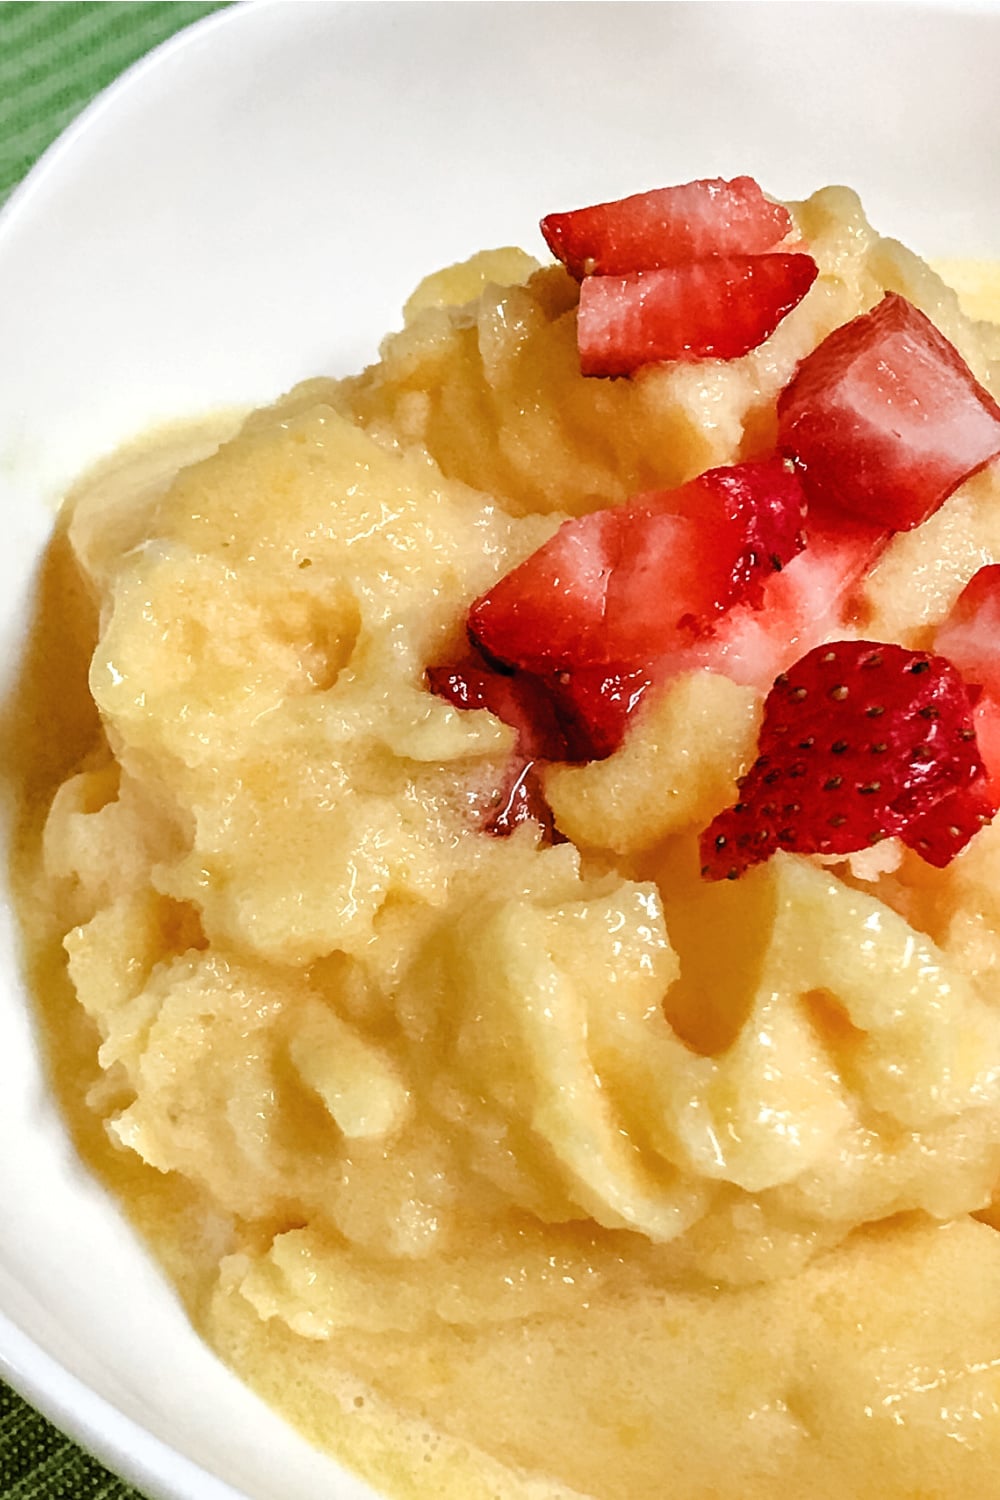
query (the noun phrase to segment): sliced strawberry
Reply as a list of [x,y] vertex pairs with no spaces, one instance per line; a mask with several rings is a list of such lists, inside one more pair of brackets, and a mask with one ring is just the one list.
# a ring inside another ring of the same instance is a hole
[[608,579],[618,559],[622,521],[618,511],[603,510],[564,523],[550,540],[504,577],[472,605],[468,617],[469,637],[491,657],[509,665],[543,672],[581,660],[589,663],[601,656]]
[[862,849],[889,836],[904,834],[954,793],[966,793],[986,775],[975,738],[969,693],[958,671],[943,657],[910,651],[900,646],[860,641],[843,641],[814,648],[776,681],[766,701],[757,761],[741,782],[739,803],[719,815],[701,837],[703,873],[709,879],[733,878],[779,849],[802,853],[840,854]]
[[610,667],[598,667],[552,674],[549,689],[555,711],[565,738],[565,760],[580,762],[604,759],[621,745],[630,716],[653,682],[653,668],[617,669]]
[[651,672],[608,667],[586,668],[579,671],[550,671],[543,676],[521,671],[509,673],[470,655],[453,664],[428,668],[426,674],[431,691],[462,709],[486,708],[517,731],[516,772],[507,791],[518,807],[525,802],[525,789],[514,785],[524,765],[538,760],[581,762],[605,758],[620,745],[629,716],[651,683]]
[[432,692],[462,709],[487,709],[517,731],[517,746],[493,795],[475,809],[484,831],[499,837],[509,836],[520,824],[534,820],[551,836],[554,823],[535,769],[535,759],[566,759],[566,743],[549,695],[541,683],[529,674],[504,674],[471,654],[454,663],[426,668],[426,677]]
[[524,760],[565,758],[565,738],[556,718],[550,696],[541,682],[528,674],[499,672],[477,656],[467,655],[460,660],[447,664],[427,668],[426,677],[432,692],[462,709],[487,709],[517,731],[517,753]]
[[901,833],[902,840],[928,863],[939,868],[945,867],[983,827],[990,823],[998,807],[997,797],[988,780],[984,778],[954,792],[942,800],[928,813],[910,823]]
[[744,176],[731,180],[707,179],[638,194],[570,212],[550,214],[541,221],[542,234],[553,253],[577,279],[590,274],[616,275],[639,269],[649,269],[713,255],[766,253],[792,230],[788,209],[767,199],[754,179]]
[[810,513],[806,526],[807,546],[782,569],[765,580],[760,608],[736,607],[723,617],[713,634],[698,641],[672,668],[677,671],[703,666],[731,677],[734,681],[766,691],[778,673],[786,670],[809,649],[839,634],[850,621],[857,589],[889,539],[889,532],[860,524],[848,515],[818,517]]
[[[990,793],[996,798],[996,805],[1000,808],[1000,698],[991,691],[983,691],[975,703],[973,710],[973,723],[976,733],[977,741],[986,769]],[[976,690],[973,686],[969,695],[975,697]]]
[[807,546],[800,556],[791,560],[781,575],[768,581],[766,603],[767,611],[807,617],[829,629],[843,618],[844,610],[890,539],[888,530],[839,513],[810,511],[806,530]]
[[579,672],[595,666],[626,674],[690,643],[694,633],[711,628],[721,614],[738,602],[759,603],[765,578],[792,558],[802,545],[803,500],[798,480],[779,460],[766,460],[709,471],[677,490],[642,496],[624,506],[565,522],[553,538],[472,605],[467,623],[472,640],[493,659],[534,673]]
[[469,633],[501,667],[492,666],[476,651],[461,662],[428,671],[431,688],[460,707],[487,707],[517,729],[523,754],[551,760],[586,761],[607,757],[621,744],[630,715],[650,686],[680,672],[706,667],[762,689],[798,656],[843,624],[851,593],[884,543],[888,534],[839,515],[808,526],[808,546],[801,552],[802,497],[796,478],[780,460],[767,460],[711,471],[676,491],[642,497],[626,506],[566,523],[551,541],[498,583],[470,612]]
[[760,607],[765,588],[804,548],[805,498],[794,467],[774,457],[710,470],[667,495],[671,510],[692,520],[704,531],[706,559],[714,558],[720,580],[711,611],[695,619],[699,629],[711,625],[713,612],[718,615],[736,603]]
[[592,376],[624,376],[651,362],[738,358],[761,344],[805,295],[817,276],[817,266],[808,254],[773,254],[765,255],[725,255],[622,276],[591,276],[582,281],[578,317],[578,344],[582,374]]
[[[673,669],[700,664],[683,660],[699,633],[711,630],[734,604],[760,605],[767,580],[802,547],[803,500],[797,478],[781,460],[767,460],[711,471],[677,490],[640,497],[628,505],[567,522],[548,543],[474,604],[469,616],[470,637],[493,659],[517,671],[487,692],[477,678],[481,697],[462,706],[488,706],[508,722],[519,724],[526,711],[535,727],[544,721],[535,696],[541,692],[554,715],[563,744],[555,751],[551,727],[545,728],[547,747],[531,753],[574,761],[604,758],[620,745],[629,716],[653,681],[670,673],[670,653],[682,652]],[[517,701],[504,704],[502,695],[512,693]]]
[[837,329],[804,360],[778,400],[779,445],[800,467],[811,505],[841,507],[860,518],[898,530],[910,529],[925,521],[963,480],[1000,453],[1000,407],[977,381],[955,348],[916,307],[892,292],[874,309]]
[[1000,564],[982,567],[962,591],[950,614],[935,636],[935,651],[948,658],[960,672],[975,701],[972,716],[976,739],[987,772],[984,780],[951,795],[903,834],[904,841],[932,865],[945,866],[965,845],[975,832],[991,820],[1000,805]]
[[961,593],[948,618],[935,634],[935,650],[953,662],[968,683],[977,685],[1000,702],[1000,565],[993,564],[979,569]]

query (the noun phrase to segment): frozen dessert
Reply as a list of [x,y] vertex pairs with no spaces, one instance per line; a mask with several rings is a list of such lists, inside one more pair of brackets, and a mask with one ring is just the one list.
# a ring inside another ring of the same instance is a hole
[[[292,1420],[391,1496],[741,1500],[951,1500],[1000,1494],[1000,991],[1000,406],[1000,325],[973,319],[925,262],[871,228],[852,192],[833,187],[785,208],[741,178],[688,184],[544,219],[555,265],[503,250],[427,278],[375,364],[351,380],[313,379],[231,429],[126,457],[83,483],[66,509],[44,648],[66,671],[73,724],[31,786],[19,873],[35,977],[80,1146],[123,1196],[213,1347]],[[88,657],[89,698],[73,676],[74,651]]]

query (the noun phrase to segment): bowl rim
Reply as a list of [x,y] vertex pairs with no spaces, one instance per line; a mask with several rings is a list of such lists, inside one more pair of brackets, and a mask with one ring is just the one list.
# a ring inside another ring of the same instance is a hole
[[[153,47],[130,64],[95,95],[49,144],[25,175],[16,183],[0,206],[0,238],[10,230],[10,221],[26,204],[61,161],[63,157],[121,95],[131,90],[152,70],[159,67],[164,59],[186,48],[209,31],[233,24],[246,10],[273,9],[281,0],[224,0],[223,8],[194,19]],[[332,0],[333,5],[342,4],[344,0]]]
[[[30,1337],[0,1308],[0,1376],[11,1389],[110,1472],[157,1500],[248,1500],[245,1495],[123,1412],[113,1401],[98,1393]],[[213,32],[239,24],[250,11],[275,8],[280,0],[240,0],[188,23],[130,64],[95,96],[54,139],[0,207],[0,249],[27,205],[100,118],[143,83],[148,75]]]
[[0,1375],[8,1386],[61,1432],[112,1473],[154,1500],[189,1500],[196,1494],[199,1500],[246,1500],[246,1496],[157,1436],[65,1368],[58,1359],[46,1352],[5,1314],[0,1311]]

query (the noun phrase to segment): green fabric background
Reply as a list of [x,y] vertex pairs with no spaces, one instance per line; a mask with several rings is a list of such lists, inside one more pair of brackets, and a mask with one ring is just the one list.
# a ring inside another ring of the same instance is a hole
[[[220,7],[214,3],[114,3],[47,3],[37,0],[33,3],[0,3],[0,203],[47,147],[85,105],[131,63],[176,31]],[[115,1479],[0,1383],[0,1500],[137,1500],[137,1491]]]

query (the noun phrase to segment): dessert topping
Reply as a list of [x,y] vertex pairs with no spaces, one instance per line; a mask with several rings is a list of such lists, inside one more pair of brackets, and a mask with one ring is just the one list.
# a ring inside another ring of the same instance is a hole
[[744,176],[731,181],[705,179],[543,218],[540,227],[549,247],[581,283],[577,325],[581,370],[585,376],[624,376],[654,362],[738,358],[761,344],[804,296],[817,276],[817,266],[809,255],[781,250],[793,226],[787,209],[767,199],[754,179]]
[[842,641],[814,648],[777,679],[766,700],[756,762],[739,784],[739,802],[715,818],[700,840],[704,876],[710,879],[733,878],[779,849],[806,854],[847,854],[894,835],[938,843],[937,819],[928,830],[926,822],[948,799],[958,795],[961,826],[952,818],[944,827],[951,842],[966,841],[981,824],[979,797],[987,778],[976,740],[970,691],[955,666],[941,656],[868,641]]
[[796,461],[811,504],[839,507],[865,520],[897,530],[908,530],[924,522],[962,481],[1000,453],[1000,407],[976,379],[956,349],[923,313],[901,296],[890,292],[874,309],[837,328],[802,363],[778,400],[779,447]]
[[[487,708],[518,731],[513,775],[536,760],[585,761],[605,758],[621,744],[629,716],[657,676],[667,675],[663,659],[710,635],[735,605],[759,609],[766,585],[803,547],[804,500],[797,476],[782,459],[769,459],[709,471],[678,489],[641,496],[626,505],[565,522],[546,543],[472,605],[467,622],[473,651],[459,660],[427,669],[430,690],[462,709]],[[527,781],[493,832],[504,832],[538,811]]]
[[736,603],[760,604],[764,580],[791,560],[803,546],[804,499],[798,478],[780,459],[770,459],[710,470],[678,489],[642,495],[622,506],[566,521],[553,537],[471,606],[467,623],[472,640],[490,657],[511,667],[538,672],[573,672],[597,666],[629,672],[689,643]]
[[541,221],[541,230],[550,250],[578,280],[590,274],[614,275],[701,259],[709,255],[758,254],[770,250],[787,236],[793,226],[787,208],[766,198],[757,182],[745,175],[732,180],[706,179],[647,192],[569,212],[550,214]]
[[929,863],[944,867],[984,823],[990,821],[1000,805],[1000,564],[981,568],[963,590],[946,621],[935,634],[934,648],[956,666],[970,689],[974,704],[972,716],[978,746],[986,768],[986,779],[944,800],[928,817],[906,831],[903,839]]
[[758,347],[801,300],[817,276],[817,266],[808,254],[718,255],[661,269],[639,271],[623,276],[587,276],[581,286],[578,319],[578,345],[582,374],[589,376],[627,376],[642,365],[662,361],[691,361],[708,358],[735,359]]
[[983,696],[994,699],[1000,705],[1000,565],[994,564],[980,568],[961,592],[947,619],[935,634],[935,650],[953,662],[968,683],[983,689]]
[[427,668],[426,677],[431,691],[461,709],[487,709],[517,732],[516,749],[522,759],[532,761],[539,758],[557,760],[565,758],[565,741],[550,700],[541,683],[532,674],[499,672],[477,656],[470,653],[457,662]]

